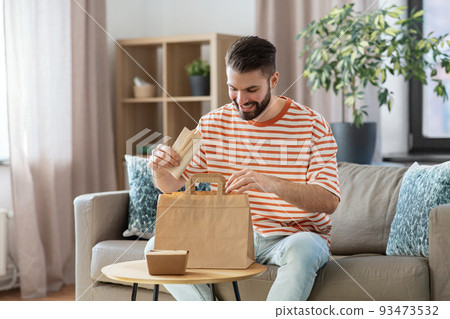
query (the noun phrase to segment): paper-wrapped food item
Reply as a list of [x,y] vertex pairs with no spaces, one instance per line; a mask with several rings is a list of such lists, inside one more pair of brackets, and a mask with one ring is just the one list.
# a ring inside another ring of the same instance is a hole
[[201,135],[194,129],[190,130],[185,127],[180,134],[175,142],[172,147],[180,156],[181,158],[179,166],[166,169],[176,178],[179,179],[186,168],[194,156],[198,151],[201,145]]

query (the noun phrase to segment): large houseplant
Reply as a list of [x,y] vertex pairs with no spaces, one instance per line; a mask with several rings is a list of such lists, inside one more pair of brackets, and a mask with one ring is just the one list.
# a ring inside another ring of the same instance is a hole
[[[392,93],[385,85],[387,72],[401,76],[406,80],[413,78],[420,80],[423,84],[427,84],[427,73],[435,76],[439,67],[443,68],[446,73],[450,72],[449,55],[444,52],[446,35],[435,36],[431,33],[427,35],[421,35],[419,25],[422,21],[423,11],[411,11],[409,17],[404,17],[406,7],[391,6],[385,9],[380,9],[365,13],[356,12],[351,3],[340,8],[334,7],[330,13],[319,20],[312,22],[298,34],[297,39],[305,38],[305,46],[300,56],[307,55],[304,76],[308,78],[308,85],[312,86],[312,92],[322,87],[328,91],[331,87],[336,95],[341,94],[342,98],[342,121],[345,122],[345,107],[352,108],[352,119],[351,124],[347,123],[353,131],[352,136],[343,138],[347,141],[364,135],[360,128],[369,125],[363,125],[367,106],[362,103],[366,86],[373,85],[378,91],[378,106],[386,105],[390,111],[392,104]],[[433,77],[435,85],[434,92],[446,100],[448,96],[442,80]],[[368,152],[370,159],[360,159],[355,161],[370,163],[372,157]],[[363,140],[360,145],[376,144]],[[362,153],[359,149],[353,153]],[[340,140],[336,137],[339,146]],[[450,41],[446,41],[448,47]],[[341,156],[341,160],[347,159]]]

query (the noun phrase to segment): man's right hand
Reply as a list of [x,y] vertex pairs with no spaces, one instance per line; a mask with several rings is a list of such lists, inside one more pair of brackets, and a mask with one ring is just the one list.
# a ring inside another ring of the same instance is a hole
[[152,170],[152,176],[154,185],[162,191],[162,192],[167,193],[174,192],[180,189],[185,183],[184,177],[180,177],[178,180],[173,177],[170,172],[161,168],[166,168],[175,167],[179,165],[181,159],[178,153],[170,147],[166,145],[160,144],[156,148],[152,150],[152,154],[148,165]]
[[162,168],[168,168],[175,167],[179,165],[181,159],[178,153],[169,146],[163,144],[159,144],[156,148],[152,150],[152,154],[150,158],[149,164],[148,164],[151,169],[155,172],[159,171]]

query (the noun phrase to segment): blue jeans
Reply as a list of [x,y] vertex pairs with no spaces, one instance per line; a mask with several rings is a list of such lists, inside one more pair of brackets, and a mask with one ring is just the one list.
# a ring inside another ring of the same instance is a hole
[[[281,266],[278,270],[276,279],[273,283],[266,300],[291,301],[296,301],[307,300],[313,286],[317,271],[329,260],[329,250],[326,241],[317,234],[310,232],[299,232],[289,236],[279,236],[263,237],[254,232],[255,254],[255,262],[262,264],[269,264]],[[211,293],[210,289],[206,284],[200,285],[165,285],[166,289],[178,300],[192,301],[195,300],[211,300]],[[147,242],[145,253],[154,247],[154,237]]]

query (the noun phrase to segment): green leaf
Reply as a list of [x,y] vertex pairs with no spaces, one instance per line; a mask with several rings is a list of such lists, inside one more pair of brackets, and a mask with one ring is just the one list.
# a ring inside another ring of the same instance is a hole
[[353,51],[351,55],[351,56],[350,60],[352,64],[353,64],[357,56],[357,51]]
[[354,50],[354,46],[351,44],[350,44],[346,46],[342,49],[341,55],[344,56],[348,55],[349,54]]
[[390,46],[388,49],[387,55],[389,56],[387,57],[391,56],[392,52],[396,49],[395,48],[394,46]]
[[391,27],[387,28],[386,29],[384,32],[389,35],[392,36],[396,36],[399,31],[400,30],[395,29]]
[[344,82],[338,82],[340,83],[336,85],[336,89],[339,90],[344,87]]
[[381,71],[381,67],[378,67],[375,72],[375,76],[378,77],[380,75]]
[[374,20],[374,24],[375,26],[379,26],[380,24],[380,15],[377,15]]
[[402,20],[398,20],[395,24],[399,24],[402,25],[407,22],[408,22],[408,19],[400,19]]
[[364,49],[362,46],[358,46],[357,49],[360,54],[363,55],[365,54]]
[[378,92],[378,100],[380,105],[382,105],[386,104],[387,101],[388,91],[386,88],[381,88]]
[[346,98],[344,102],[345,106],[346,105],[352,106],[353,105],[355,101],[355,97],[354,96],[350,96]]
[[400,15],[409,7],[405,6],[400,6],[398,7],[394,10],[394,11],[400,14]]
[[379,31],[375,31],[371,33],[369,41],[372,42],[376,39],[374,38],[377,38],[379,34]]
[[380,17],[379,21],[381,28],[384,28],[385,27],[385,23],[383,15],[380,14],[379,17]]
[[426,41],[423,39],[421,39],[417,44],[416,48],[419,50],[423,49],[425,47]]
[[421,16],[423,16],[424,12],[424,10],[419,10],[421,11],[418,11],[414,14],[413,15],[411,18],[415,19]]
[[394,18],[399,18],[399,14],[398,14],[394,12],[389,12],[386,14]]
[[322,86],[326,86],[326,84],[327,76],[325,72],[324,71],[321,75],[321,82]]
[[303,76],[305,77],[309,77],[311,73],[310,69],[307,69],[307,70],[303,72]]
[[369,46],[369,43],[366,41],[362,41],[358,44],[362,47],[366,47]]
[[386,70],[382,70],[381,77],[381,83],[384,83],[386,79]]

